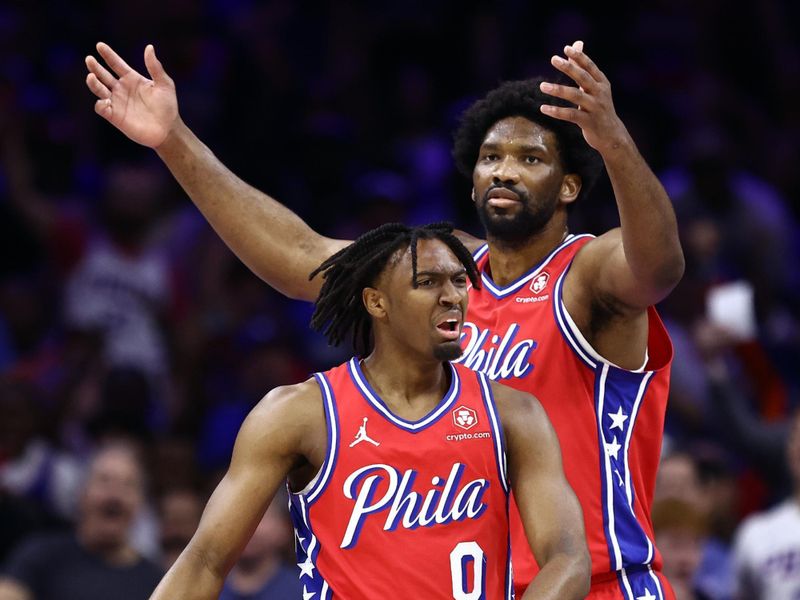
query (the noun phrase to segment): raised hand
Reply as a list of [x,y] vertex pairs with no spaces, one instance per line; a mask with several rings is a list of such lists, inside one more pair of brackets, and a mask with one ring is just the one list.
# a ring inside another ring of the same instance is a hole
[[572,79],[579,87],[574,87],[549,83],[540,83],[541,92],[571,102],[575,107],[561,107],[549,105],[541,105],[541,111],[551,117],[574,123],[580,127],[588,144],[601,153],[614,148],[629,139],[629,135],[623,123],[616,113],[612,99],[610,83],[604,74],[583,51],[583,42],[579,41],[564,47],[565,58],[557,55],[551,58],[551,65]]
[[179,121],[177,101],[174,82],[166,73],[157,58],[152,44],[146,47],[144,53],[145,66],[151,79],[146,78],[133,69],[107,45],[101,42],[96,45],[97,51],[111,70],[107,69],[92,56],[87,56],[85,60],[89,72],[85,83],[98,98],[95,104],[95,112],[107,120],[135,142],[153,148],[160,145]]

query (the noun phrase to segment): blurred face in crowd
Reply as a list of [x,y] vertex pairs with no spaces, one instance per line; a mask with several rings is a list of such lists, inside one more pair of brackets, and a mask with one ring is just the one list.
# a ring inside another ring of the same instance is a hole
[[203,502],[198,493],[191,490],[174,490],[166,493],[162,496],[159,504],[160,514],[160,539],[165,569],[171,566],[186,546],[196,531],[203,511]]
[[663,558],[663,572],[674,588],[677,600],[689,600],[693,598],[693,581],[702,558],[703,548],[707,534],[707,522],[703,513],[690,503],[679,498],[668,498],[655,501],[652,508],[652,518],[656,541]]
[[678,600],[685,598],[692,598],[691,592],[693,579],[702,559],[703,540],[694,530],[676,526],[662,529],[656,533],[656,544],[661,553],[663,560],[663,573],[673,586]]
[[696,508],[702,509],[704,506],[697,467],[691,456],[683,453],[677,453],[662,459],[657,475],[655,495],[655,499],[681,499],[691,504]]
[[120,546],[126,543],[129,529],[143,501],[143,475],[141,467],[134,454],[130,449],[121,446],[107,448],[101,451],[92,463],[80,503],[80,521],[79,526],[84,543],[100,548]]
[[271,559],[280,557],[292,540],[292,530],[288,520],[286,497],[279,493],[270,505],[240,557],[240,562],[259,562],[265,559]]

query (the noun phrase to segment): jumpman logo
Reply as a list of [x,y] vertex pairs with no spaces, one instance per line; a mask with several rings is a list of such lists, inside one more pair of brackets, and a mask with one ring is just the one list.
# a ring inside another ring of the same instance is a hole
[[375,446],[379,446],[380,444],[372,439],[367,435],[366,428],[368,418],[364,416],[363,423],[359,428],[358,432],[355,437],[354,441],[348,447],[353,447],[357,444],[363,441],[367,441]]

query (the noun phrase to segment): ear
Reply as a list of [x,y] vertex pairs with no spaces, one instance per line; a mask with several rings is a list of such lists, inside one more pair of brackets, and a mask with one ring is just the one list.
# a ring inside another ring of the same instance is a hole
[[365,287],[362,291],[362,301],[369,315],[374,318],[379,319],[385,318],[387,314],[386,305],[387,300],[384,294],[378,289],[370,287]]
[[476,201],[476,192],[474,186],[471,191],[471,199],[474,204]]
[[560,190],[559,191],[559,200],[565,204],[570,204],[576,200],[580,192],[582,185],[580,175],[574,174],[566,174],[563,178]]

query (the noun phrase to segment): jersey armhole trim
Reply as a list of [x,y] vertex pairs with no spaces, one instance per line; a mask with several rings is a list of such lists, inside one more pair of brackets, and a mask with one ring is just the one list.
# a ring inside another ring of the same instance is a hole
[[487,414],[489,417],[494,439],[494,450],[499,477],[504,490],[506,494],[510,494],[510,483],[507,476],[507,458],[505,438],[501,423],[497,414],[495,401],[489,380],[485,374],[476,372],[480,384],[482,396]]
[[292,496],[304,496],[307,505],[312,504],[325,488],[335,468],[338,450],[339,439],[338,416],[334,394],[327,377],[322,373],[315,373],[314,377],[321,389],[327,432],[326,456],[319,470],[302,491],[292,492]]
[[566,277],[571,267],[571,262],[558,279],[555,288],[553,304],[557,326],[565,339],[582,361],[591,369],[597,369],[598,364],[608,366],[621,371],[640,374],[646,373],[646,367],[649,361],[649,349],[645,347],[645,354],[642,366],[636,369],[626,369],[617,365],[601,356],[585,338],[566,309],[563,300],[563,285]]

